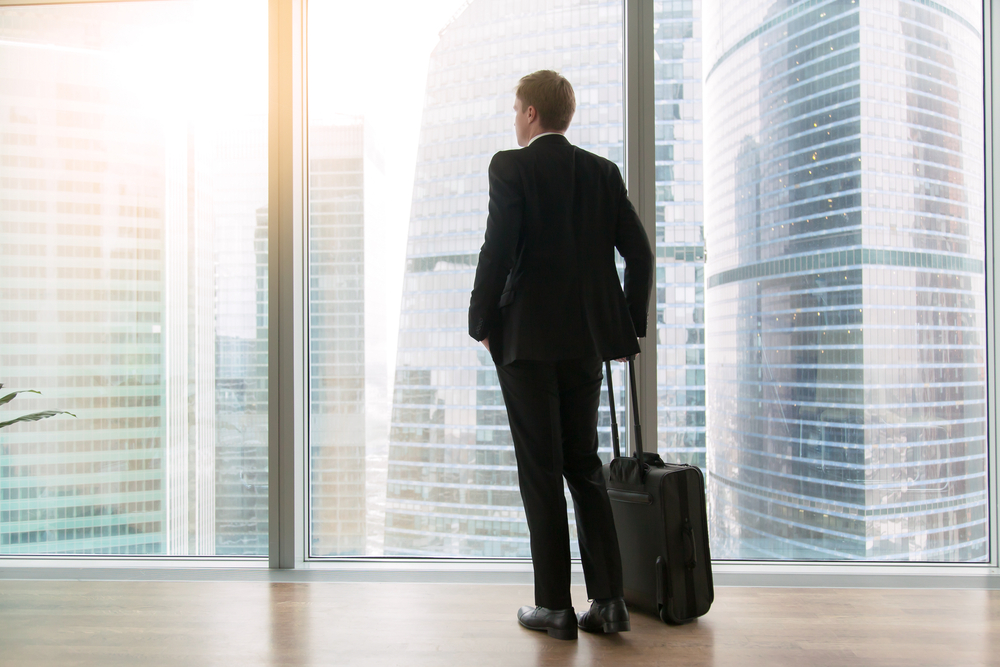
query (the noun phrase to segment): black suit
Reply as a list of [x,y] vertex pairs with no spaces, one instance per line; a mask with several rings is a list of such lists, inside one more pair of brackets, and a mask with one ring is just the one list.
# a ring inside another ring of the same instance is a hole
[[[616,597],[622,595],[620,555],[597,449],[597,415],[603,378],[602,361],[639,353],[637,336],[645,336],[648,302],[653,280],[654,259],[646,233],[628,199],[620,173],[613,163],[572,145],[561,135],[541,136],[523,149],[496,153],[489,168],[490,203],[485,240],[481,250],[469,312],[470,335],[478,341],[488,336],[507,410],[518,464],[519,483],[529,528],[537,605],[556,609],[569,608],[570,563],[567,518],[562,482],[565,476],[575,503],[579,539],[589,598]],[[624,294],[615,263],[615,247],[626,261]]]

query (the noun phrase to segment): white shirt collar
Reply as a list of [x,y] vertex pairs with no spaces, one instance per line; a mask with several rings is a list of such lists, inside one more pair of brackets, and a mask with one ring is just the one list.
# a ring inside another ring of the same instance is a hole
[[564,133],[556,132],[543,132],[543,133],[536,135],[530,140],[528,146],[536,140],[541,137],[558,134],[561,135]]

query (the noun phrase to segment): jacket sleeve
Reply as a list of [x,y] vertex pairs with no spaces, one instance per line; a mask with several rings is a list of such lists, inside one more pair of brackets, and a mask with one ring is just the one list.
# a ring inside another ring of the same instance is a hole
[[479,342],[485,339],[496,325],[499,317],[499,302],[502,291],[515,259],[515,254],[524,215],[524,194],[518,173],[509,152],[499,152],[493,157],[488,171],[489,191],[489,205],[485,239],[480,252],[469,309],[469,335]]
[[637,337],[645,337],[647,329],[648,307],[653,284],[655,260],[646,232],[634,208],[628,198],[626,188],[616,168],[615,173],[619,187],[619,200],[617,221],[615,233],[615,246],[625,261],[624,282],[624,294]]

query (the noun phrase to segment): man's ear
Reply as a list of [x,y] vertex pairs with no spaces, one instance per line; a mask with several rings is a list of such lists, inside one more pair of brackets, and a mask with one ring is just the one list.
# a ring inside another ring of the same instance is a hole
[[529,123],[533,122],[537,117],[537,112],[534,107],[529,105],[526,111],[527,118]]

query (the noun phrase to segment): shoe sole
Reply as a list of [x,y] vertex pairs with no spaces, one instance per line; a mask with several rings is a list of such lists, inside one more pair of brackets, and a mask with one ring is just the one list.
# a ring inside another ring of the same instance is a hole
[[604,623],[602,628],[604,633],[607,634],[630,631],[630,621],[620,621],[616,622]]
[[518,619],[519,624],[526,629],[537,631],[546,631],[549,636],[561,640],[574,640],[578,638],[577,628],[575,627],[563,629],[540,627],[532,627],[527,625]]
[[622,632],[630,631],[630,621],[626,620],[622,621],[604,623],[598,628],[588,628],[578,624],[579,629],[585,632],[596,634],[598,633],[611,634]]
[[576,640],[578,637],[577,629],[575,627],[571,629],[566,629],[546,628],[547,634],[551,637],[562,640]]

